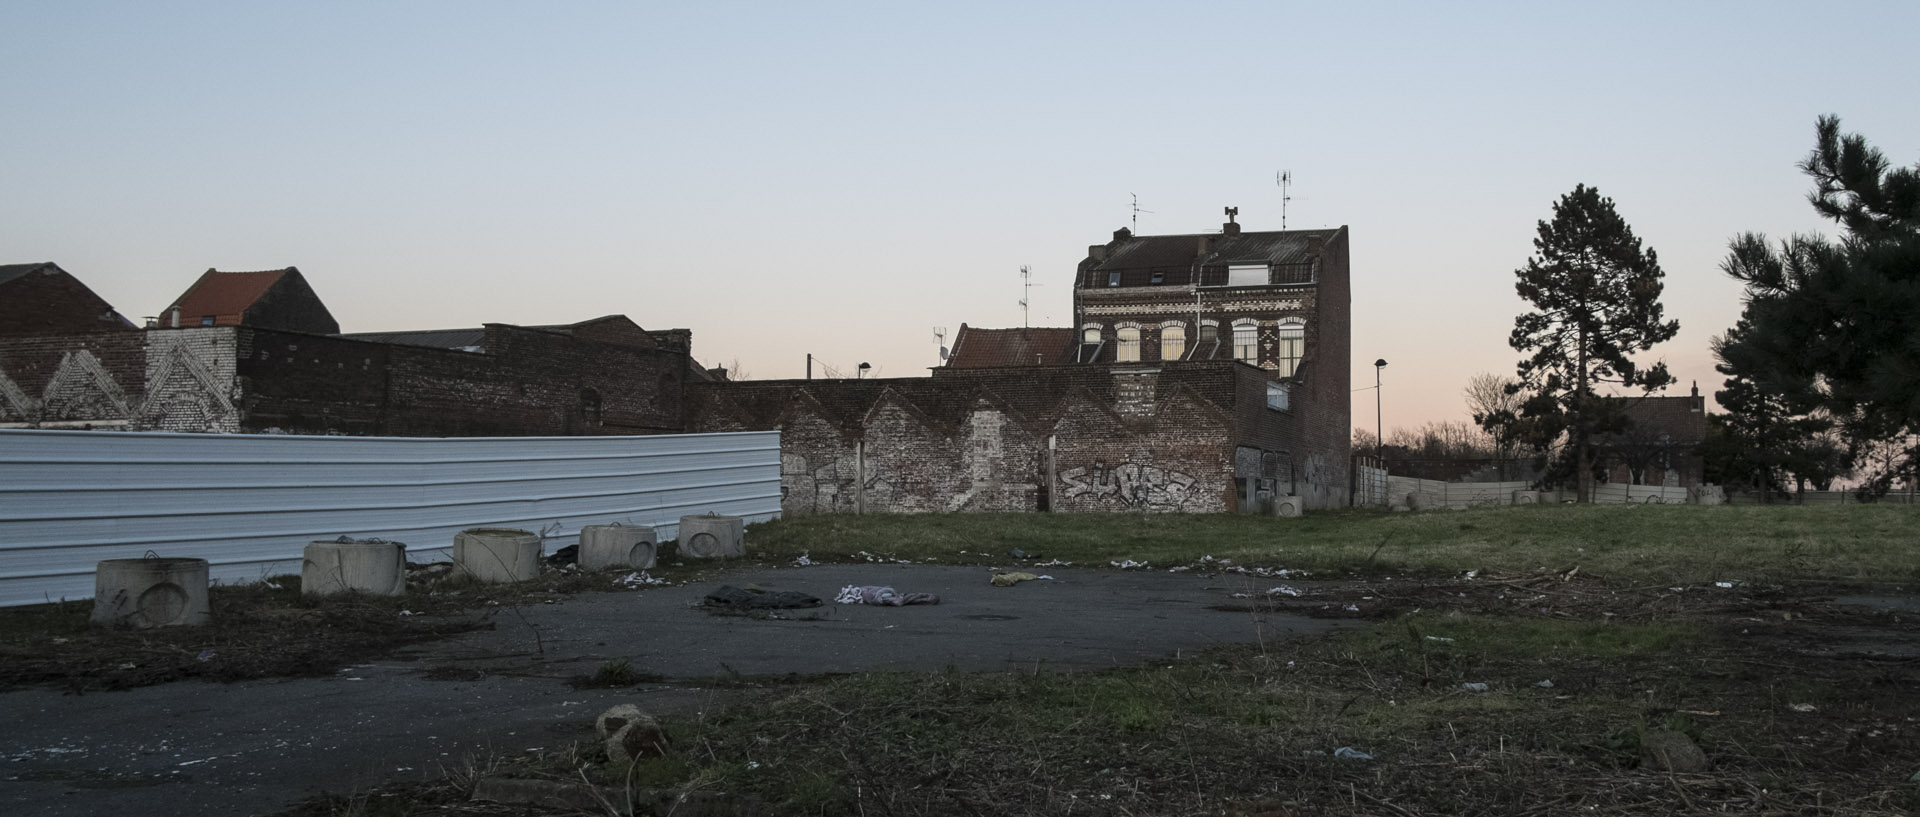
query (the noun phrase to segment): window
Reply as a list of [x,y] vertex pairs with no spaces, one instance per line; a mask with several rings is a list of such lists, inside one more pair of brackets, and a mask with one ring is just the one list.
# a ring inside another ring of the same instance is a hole
[[1165,271],[1156,270],[1151,273],[1151,284],[1163,284],[1165,277]]
[[202,317],[200,322],[200,326],[206,327],[215,326],[216,316],[211,315],[207,315]]
[[1098,344],[1101,340],[1101,331],[1098,327],[1083,329],[1083,343],[1090,344]]
[[1125,327],[1117,330],[1116,362],[1139,362],[1141,353],[1140,330],[1136,327]]
[[1118,271],[1109,272],[1107,285],[1110,287],[1116,287],[1120,285],[1121,281],[1121,273]]
[[1304,351],[1304,325],[1296,323],[1283,323],[1278,327],[1277,374],[1282,377],[1291,377],[1297,372]]
[[1160,357],[1163,361],[1178,360],[1184,355],[1186,334],[1184,326],[1163,326],[1161,330],[1161,336]]
[[1218,339],[1218,326],[1212,323],[1202,324],[1199,333],[1198,340],[1203,343],[1216,342]]
[[1251,323],[1242,323],[1233,326],[1234,359],[1244,362],[1258,364],[1258,325]]
[[1286,383],[1270,382],[1267,385],[1267,407],[1274,410],[1287,411],[1289,407],[1289,391]]
[[1258,265],[1228,265],[1228,286],[1258,286],[1270,284],[1269,267],[1263,263]]

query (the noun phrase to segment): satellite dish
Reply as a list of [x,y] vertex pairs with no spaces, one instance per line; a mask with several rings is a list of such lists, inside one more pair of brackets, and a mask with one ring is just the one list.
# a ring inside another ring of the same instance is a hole
[[939,350],[939,356],[941,360],[948,360],[950,356],[948,348],[942,345]]

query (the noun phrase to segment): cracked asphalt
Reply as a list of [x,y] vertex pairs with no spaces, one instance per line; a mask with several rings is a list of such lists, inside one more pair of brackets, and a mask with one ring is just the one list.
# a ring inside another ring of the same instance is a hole
[[[1132,665],[1214,645],[1278,640],[1326,631],[1336,623],[1287,614],[1222,611],[1236,593],[1259,594],[1276,582],[1251,577],[1041,568],[1055,579],[994,588],[986,568],[883,564],[739,569],[702,583],[572,596],[558,603],[515,608],[494,618],[498,627],[422,644],[328,677],[221,684],[182,682],[118,692],[69,695],[42,689],[0,694],[7,729],[0,737],[0,813],[57,817],[114,813],[206,817],[273,813],[316,793],[345,793],[393,780],[434,778],[478,755],[521,752],[586,735],[600,710],[627,701],[662,714],[723,706],[734,692],[708,684],[714,678],[891,670],[1078,670]],[[804,592],[828,601],[826,607],[778,612],[783,618],[714,615],[691,605],[722,584]],[[867,583],[941,595],[939,606],[884,607],[832,604],[840,587]],[[618,658],[658,680],[634,689],[574,689],[565,682]]]

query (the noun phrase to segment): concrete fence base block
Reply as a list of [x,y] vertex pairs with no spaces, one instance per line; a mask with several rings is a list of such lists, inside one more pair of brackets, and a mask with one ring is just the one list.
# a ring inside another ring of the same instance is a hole
[[1532,490],[1517,490],[1512,493],[1512,504],[1517,505],[1524,505],[1539,504],[1541,501],[1541,492]]
[[658,540],[655,530],[648,526],[615,525],[588,525],[581,530],[577,565],[583,570],[601,570],[611,568],[638,570],[653,569],[656,565]]
[[452,554],[456,572],[489,583],[506,583],[532,580],[538,576],[542,549],[541,538],[526,530],[480,528],[463,531],[455,536]]
[[316,541],[308,544],[303,551],[301,586],[303,595],[329,595],[352,592],[391,596],[405,594],[405,544],[390,542],[360,542]]
[[1292,518],[1300,517],[1304,510],[1304,498],[1297,496],[1277,496],[1271,500],[1271,512],[1272,516]]
[[96,624],[142,628],[205,625],[211,618],[208,590],[210,566],[206,560],[195,558],[142,558],[99,561],[96,568],[96,587],[91,621]]
[[681,517],[678,540],[678,553],[685,558],[703,559],[741,557],[746,555],[744,540],[744,520],[740,517],[706,514]]

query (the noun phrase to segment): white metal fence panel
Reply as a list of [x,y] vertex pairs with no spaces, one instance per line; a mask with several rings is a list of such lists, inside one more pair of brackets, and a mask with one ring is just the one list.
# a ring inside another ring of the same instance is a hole
[[662,540],[674,538],[682,515],[715,512],[757,522],[779,517],[781,498],[778,432],[609,437],[519,438],[398,438],[97,432],[0,429],[0,606],[91,597],[95,562],[146,555],[207,558],[215,580],[250,580],[298,570],[305,543],[344,535],[407,542],[412,561],[445,560],[456,532],[471,527],[508,527],[546,533],[548,551],[576,542],[581,526],[614,522],[656,526]]

